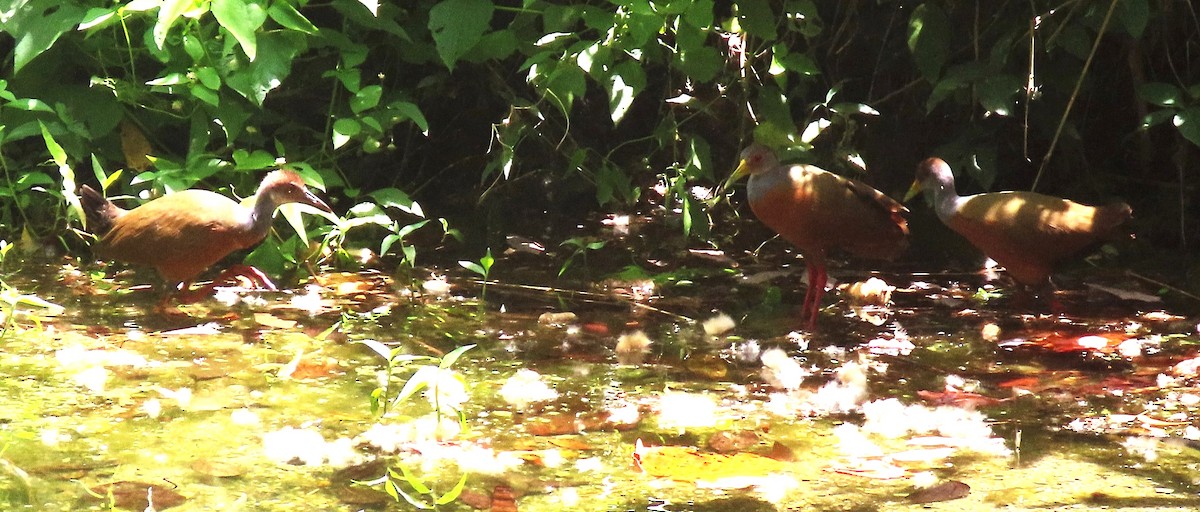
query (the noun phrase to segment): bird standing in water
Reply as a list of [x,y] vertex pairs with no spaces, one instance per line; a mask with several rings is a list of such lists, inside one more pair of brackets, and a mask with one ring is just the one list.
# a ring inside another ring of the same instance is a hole
[[[273,215],[278,206],[289,203],[305,204],[330,213],[330,207],[307,188],[298,174],[279,169],[268,174],[261,183],[249,208],[225,196],[207,190],[187,190],[162,196],[131,210],[121,209],[86,184],[82,186],[80,192],[81,201],[91,232],[99,237],[93,251],[100,257],[155,268],[167,283],[172,293],[178,289],[187,294],[191,281],[203,271],[233,251],[251,247],[262,241],[270,231]],[[246,268],[252,274],[250,278],[273,290],[274,286],[259,270]]]
[[907,247],[908,224],[901,214],[908,211],[904,206],[875,189],[861,182],[834,174],[810,165],[781,165],[774,151],[756,143],[742,151],[739,165],[723,186],[722,190],[748,175],[747,195],[751,208],[759,220],[799,249],[806,263],[808,280],[802,314],[810,329],[814,327],[827,280],[826,256],[831,249],[841,249],[857,256],[881,259],[892,259]]
[[1046,283],[1056,263],[1102,240],[1112,238],[1120,234],[1119,226],[1131,217],[1131,207],[1121,202],[1099,207],[1088,206],[1065,199],[1032,192],[1001,192],[959,196],[956,191],[954,177],[948,164],[938,158],[929,158],[919,164],[913,184],[905,198],[906,202],[922,192],[931,197],[934,210],[944,224],[964,237],[988,256],[1004,267],[1017,283],[1029,286],[1039,286]]

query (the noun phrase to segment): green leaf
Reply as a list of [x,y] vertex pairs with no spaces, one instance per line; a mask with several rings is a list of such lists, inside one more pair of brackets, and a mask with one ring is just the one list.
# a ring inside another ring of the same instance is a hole
[[1196,146],[1200,146],[1200,106],[1195,106],[1179,111],[1173,119],[1173,123],[1179,131],[1181,135]]
[[688,23],[698,28],[706,29],[712,26],[714,21],[713,15],[714,5],[714,0],[694,0],[689,6],[681,18]]
[[445,369],[450,367],[467,351],[475,347],[475,343],[458,347],[456,349],[442,357],[439,367]]
[[461,493],[464,490],[469,474],[464,472],[455,486],[445,494],[435,500],[436,505],[445,505],[454,501]]
[[407,213],[423,218],[424,215],[419,204],[412,200],[411,197],[404,192],[396,188],[389,187],[370,192],[369,196],[375,199],[378,205],[385,208],[396,208]]
[[453,70],[456,63],[466,52],[478,43],[484,32],[488,29],[494,9],[492,2],[488,0],[444,0],[430,9],[428,26],[436,44],[437,52],[448,69]]
[[545,84],[544,88],[554,103],[565,115],[569,116],[575,99],[584,95],[586,88],[586,83],[583,70],[573,61],[564,61],[555,67]]
[[608,82],[609,90],[609,103],[611,115],[614,124],[619,123],[626,114],[634,99],[646,86],[647,80],[643,69],[640,64],[635,61],[629,60],[614,66]]
[[377,106],[380,100],[382,93],[382,87],[379,85],[371,85],[361,89],[350,99],[349,103],[352,111],[357,114]]
[[1168,121],[1173,121],[1175,114],[1175,110],[1171,109],[1165,109],[1151,112],[1144,117],[1139,129],[1144,130]]
[[1159,106],[1178,106],[1183,100],[1182,93],[1179,88],[1172,84],[1157,82],[1148,82],[1140,85],[1137,89],[1137,94],[1140,100]]
[[221,80],[218,72],[214,68],[205,66],[203,67],[196,68],[195,73],[199,82],[209,89],[216,90],[220,88],[221,84]]
[[924,3],[915,8],[909,21],[908,32],[908,46],[916,62],[916,66],[924,78],[931,83],[935,82],[940,74],[949,52],[950,24],[948,17],[937,5],[930,3]]
[[764,40],[771,41],[775,40],[777,36],[776,27],[778,18],[772,8],[769,0],[740,0],[736,2],[738,19],[740,25],[745,32],[751,35],[763,38]]
[[333,128],[332,140],[335,149],[340,148],[352,138],[360,133],[362,128],[359,122],[353,119],[345,118],[341,118],[334,121]]
[[468,270],[481,276],[485,276],[486,272],[481,265],[475,262],[465,260],[461,260],[457,262],[460,266]]
[[310,35],[318,33],[318,28],[314,25],[304,16],[288,1],[280,1],[276,0],[271,4],[267,11],[270,18],[280,25],[291,30],[302,32]]
[[694,80],[698,82],[708,82],[716,77],[724,62],[724,57],[715,48],[704,46],[692,51],[680,52],[676,64],[678,68]]
[[67,156],[65,151],[50,133],[46,126],[41,121],[37,121],[47,149],[56,165],[63,167],[67,165]]
[[257,170],[269,168],[275,165],[276,160],[275,156],[263,150],[254,150],[252,154],[243,149],[236,149],[232,154],[236,170]]
[[192,95],[192,96],[209,105],[216,107],[220,105],[220,100],[219,95],[216,91],[209,89],[201,84],[194,84],[189,87],[189,91]]
[[389,109],[394,110],[406,118],[413,121],[422,132],[422,134],[428,137],[429,133],[429,124],[425,117],[417,105],[406,101],[397,101],[389,105]]
[[1024,83],[1020,78],[1005,74],[999,74],[988,77],[978,88],[979,100],[982,106],[989,111],[1001,116],[1011,116],[1015,105],[1015,96],[1022,88]]
[[949,68],[943,77],[935,82],[934,88],[926,102],[926,111],[930,112],[947,97],[983,76],[985,67],[979,62],[969,62]]
[[233,35],[250,61],[255,61],[257,54],[257,44],[256,31],[260,28],[267,17],[267,11],[255,1],[237,0],[211,0],[211,11],[221,25]]
[[51,48],[61,35],[74,29],[87,15],[87,11],[82,7],[72,2],[68,3],[51,0],[33,0],[25,2],[8,2],[6,7],[0,8],[0,18],[6,18],[0,31],[11,35],[17,42],[12,49],[14,73],[19,73],[23,67],[35,58]]
[[156,47],[160,50],[164,49],[164,44],[171,27],[185,11],[192,7],[194,0],[164,0],[159,8],[157,20],[153,30],[153,40]]
[[257,106],[261,106],[267,94],[282,84],[290,73],[293,59],[307,48],[305,36],[292,32],[272,32],[261,34],[258,38],[257,54],[259,58],[249,63],[234,61],[225,64],[226,83],[237,92]]
[[1116,12],[1114,17],[1122,24],[1128,34],[1135,40],[1140,40],[1147,25],[1150,13],[1149,5],[1147,0],[1123,0],[1117,3],[1118,12]]
[[393,355],[392,349],[382,343],[372,339],[366,339],[362,340],[357,340],[353,343],[358,343],[367,347],[380,356],[386,361],[390,361]]

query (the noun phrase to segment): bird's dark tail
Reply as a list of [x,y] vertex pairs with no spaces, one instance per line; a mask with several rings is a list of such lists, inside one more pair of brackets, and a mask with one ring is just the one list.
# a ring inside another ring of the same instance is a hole
[[89,186],[85,184],[80,187],[81,204],[87,219],[88,229],[93,235],[102,236],[110,230],[114,222],[123,215],[126,211],[111,202]]

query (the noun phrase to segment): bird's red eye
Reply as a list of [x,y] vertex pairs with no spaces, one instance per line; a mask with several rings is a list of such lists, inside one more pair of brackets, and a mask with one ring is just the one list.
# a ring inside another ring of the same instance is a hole
[[762,159],[762,155],[753,155],[751,159],[754,163],[757,163],[761,161]]

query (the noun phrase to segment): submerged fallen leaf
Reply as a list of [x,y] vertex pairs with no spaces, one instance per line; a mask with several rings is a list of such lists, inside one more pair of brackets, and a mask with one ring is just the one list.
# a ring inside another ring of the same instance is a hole
[[247,471],[245,467],[233,463],[202,458],[194,461],[191,465],[192,469],[204,475],[223,478],[240,476]]
[[92,498],[108,503],[110,494],[112,502],[116,507],[141,512],[147,510],[160,510],[177,506],[185,502],[186,498],[171,489],[161,485],[127,481],[119,481],[90,488]]
[[266,327],[280,329],[292,329],[297,325],[297,321],[281,319],[269,313],[258,312],[254,314],[254,318],[257,324]]
[[723,454],[699,452],[696,448],[672,446],[650,447],[641,446],[639,441],[639,447],[635,454],[635,462],[642,471],[651,476],[685,482],[710,481],[741,477],[764,477],[770,474],[786,471],[790,467],[787,463],[752,453]]
[[345,485],[334,489],[335,496],[343,503],[351,505],[382,506],[392,501],[392,498],[386,493],[372,488],[359,485]]
[[746,430],[739,431],[723,431],[713,434],[708,441],[708,446],[715,451],[719,453],[742,452],[758,444],[759,438],[755,432]]
[[572,312],[546,312],[539,315],[537,321],[539,325],[555,326],[558,327],[567,325],[577,321],[577,315]]
[[909,501],[915,504],[935,503],[936,502],[947,501],[964,498],[970,494],[970,486],[960,481],[947,481],[937,485],[923,489],[917,490],[908,496]]

